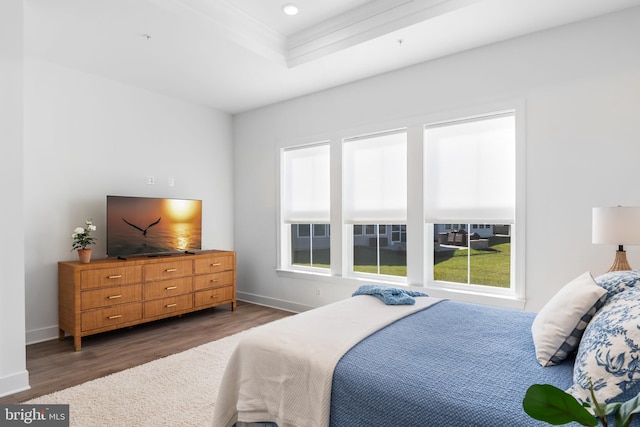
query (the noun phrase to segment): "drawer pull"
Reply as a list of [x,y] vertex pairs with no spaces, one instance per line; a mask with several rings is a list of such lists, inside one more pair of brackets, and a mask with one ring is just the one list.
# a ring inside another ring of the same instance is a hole
[[171,304],[168,304],[164,307],[169,308],[175,307],[178,305],[175,303]]
[[213,263],[209,266],[214,267],[220,266],[223,264],[219,263]]
[[107,279],[117,279],[122,278],[122,275],[112,275],[107,277],[109,278]]
[[211,299],[218,299],[219,297],[219,295],[211,295]]
[[219,279],[211,279],[210,282],[213,283],[218,282],[221,280]]
[[165,290],[173,290],[177,289],[177,286],[168,286],[170,287],[166,287]]
[[122,297],[121,293],[120,295],[117,295],[109,296],[108,299],[117,299]]
[[122,315],[112,315],[114,316],[109,316],[108,319],[110,320],[117,319],[122,317]]
[[171,269],[166,269],[165,272],[173,272],[177,271],[177,268],[169,268]]

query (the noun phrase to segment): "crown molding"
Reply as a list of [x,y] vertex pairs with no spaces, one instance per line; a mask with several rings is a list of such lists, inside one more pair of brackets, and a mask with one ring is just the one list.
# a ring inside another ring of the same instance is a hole
[[148,0],[162,7],[178,12],[196,14],[212,23],[211,29],[226,39],[235,43],[242,47],[273,61],[286,65],[285,55],[286,37],[241,10],[228,1],[222,0]]
[[429,20],[480,1],[481,0],[374,0],[360,7],[351,10],[343,14],[301,31],[289,37],[286,43],[286,60],[289,67],[296,66],[398,30],[423,21]]
[[244,12],[227,0],[147,0],[175,12],[195,14],[211,22],[211,29],[226,39],[268,59],[291,68],[401,29],[451,12],[482,0],[374,0],[287,37]]

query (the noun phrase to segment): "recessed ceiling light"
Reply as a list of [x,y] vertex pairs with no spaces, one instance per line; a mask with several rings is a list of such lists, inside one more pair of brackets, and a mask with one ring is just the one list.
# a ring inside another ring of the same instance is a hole
[[297,15],[299,11],[297,6],[295,4],[289,3],[290,4],[286,4],[282,7],[282,11],[287,15],[292,16]]

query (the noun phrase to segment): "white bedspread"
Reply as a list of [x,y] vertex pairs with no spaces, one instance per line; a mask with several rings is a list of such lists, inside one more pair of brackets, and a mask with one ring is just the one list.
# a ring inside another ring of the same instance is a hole
[[363,295],[351,298],[261,326],[252,330],[242,340],[232,355],[222,380],[215,406],[213,427],[230,427],[236,422],[275,422],[280,427],[328,427],[332,380],[334,369],[340,359],[350,348],[369,335],[394,321],[434,304],[441,299],[417,296],[415,305],[386,305],[376,297]]

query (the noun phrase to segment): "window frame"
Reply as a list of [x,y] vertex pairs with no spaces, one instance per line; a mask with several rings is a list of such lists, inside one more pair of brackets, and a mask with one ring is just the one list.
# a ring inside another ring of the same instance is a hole
[[[343,245],[344,252],[342,258],[342,262],[344,266],[343,275],[350,278],[372,280],[403,284],[407,283],[406,276],[398,276],[379,273],[370,273],[355,271],[355,240],[354,230],[359,224],[362,228],[362,237],[376,238],[377,258],[378,262],[377,269],[380,270],[380,238],[381,228],[385,228],[385,238],[388,230],[385,226],[396,223],[401,216],[392,213],[390,219],[387,213],[374,209],[375,215],[368,214],[366,221],[360,222],[348,213],[349,208],[344,205],[341,213],[342,225],[348,238],[348,246]],[[399,135],[403,135],[402,148],[406,154],[408,147],[408,135],[407,128],[403,126],[397,126],[370,132],[355,133],[341,138],[340,149],[340,155],[343,160],[347,156],[345,148],[347,144],[358,144],[371,140],[375,147],[379,145],[382,138],[389,137],[395,138]],[[344,198],[349,193],[347,189],[349,184],[345,183],[347,174],[346,170],[348,162],[342,163],[340,197]],[[407,200],[404,200],[404,208],[405,212],[402,217],[402,223],[406,225],[406,216]],[[402,181],[405,185],[404,192],[408,181],[408,176]],[[399,141],[391,142],[394,149]],[[350,161],[360,158],[354,155]],[[408,154],[403,159],[406,165]],[[362,152],[357,151],[350,151],[353,154]]]
[[[292,234],[292,230],[295,226],[296,232],[298,236],[309,240],[310,259],[313,263],[313,242],[314,238],[330,238],[330,230],[328,235],[320,236],[314,235],[314,226],[319,225],[324,225],[325,229],[330,229],[330,224],[308,223],[296,223],[294,224],[286,224],[282,229],[287,240],[287,244],[281,244],[281,249],[286,248],[286,254],[283,254],[281,260],[282,264],[281,269],[287,271],[293,271],[328,275],[330,275],[331,266],[328,268],[321,267],[300,265],[293,262],[293,248],[292,244],[294,236]],[[301,225],[309,225],[310,234],[306,236],[299,236],[299,230]]]
[[[525,128],[526,112],[524,99],[511,99],[450,110],[401,118],[390,122],[365,125],[354,128],[338,129],[309,138],[277,141],[277,149],[281,151],[292,147],[329,142],[331,154],[331,194],[330,235],[331,261],[330,270],[292,266],[287,263],[287,244],[290,240],[290,227],[282,222],[281,216],[277,219],[278,247],[276,254],[276,270],[279,276],[298,279],[313,279],[339,286],[357,286],[364,280],[390,284],[414,286],[428,292],[433,296],[519,309],[525,306],[525,266],[526,256],[525,249],[526,151]],[[428,279],[430,272],[432,277],[433,252],[428,244],[433,241],[433,227],[428,227],[424,220],[423,203],[423,151],[424,127],[428,124],[486,115],[500,111],[514,111],[516,121],[516,205],[515,224],[510,227],[512,242],[511,272],[513,288],[507,291],[482,285],[477,286],[464,284],[461,288],[453,284],[438,282]],[[342,142],[351,135],[373,134],[400,128],[407,128],[408,140],[408,215],[406,225],[411,232],[407,234],[407,277],[399,281],[390,276],[362,273],[353,274],[353,225],[344,223],[342,209]]]
[[[361,279],[372,280],[393,284],[407,284],[407,276],[399,276],[380,273],[372,273],[357,271],[355,271],[355,266],[353,262],[355,254],[354,253],[354,238],[353,230],[357,224],[344,224],[350,232],[349,246],[346,251],[348,254],[346,277],[359,280]],[[407,225],[405,224],[366,224],[373,226],[375,230],[377,230],[378,234],[371,234],[363,235],[361,236],[371,238],[376,237],[377,241],[378,259],[378,263],[377,268],[380,269],[380,256],[379,252],[381,248],[379,245],[381,236],[380,233],[380,226],[387,225]],[[386,237],[386,234],[381,237]]]
[[[510,277],[511,288],[502,288],[485,285],[455,283],[433,279],[434,261],[433,257],[434,247],[433,223],[426,223],[424,247],[425,258],[424,287],[433,291],[454,295],[467,294],[488,297],[506,298],[518,301],[524,306],[525,290],[524,273],[525,253],[524,246],[525,212],[524,208],[525,192],[525,156],[524,109],[523,103],[514,103],[514,105],[508,108],[481,111],[471,115],[457,115],[453,114],[425,124],[425,129],[429,126],[461,122],[508,113],[513,113],[515,124],[515,213],[511,230]],[[480,226],[486,226],[486,223],[476,222]],[[424,138],[423,144],[427,143]]]
[[[278,204],[279,208],[278,241],[276,261],[279,270],[284,271],[318,274],[321,275],[331,275],[331,264],[329,268],[299,265],[293,262],[293,244],[292,225],[296,225],[296,232],[299,236],[300,225],[309,225],[309,235],[304,237],[310,239],[310,251],[313,251],[314,226],[320,224],[325,224],[325,233],[328,225],[330,230],[330,223],[311,221],[289,222],[285,221],[284,205],[285,177],[285,163],[284,159],[287,151],[296,150],[313,149],[318,147],[328,145],[330,151],[330,141],[326,140],[308,141],[303,143],[283,146],[279,148],[279,170],[278,179],[279,183]],[[329,236],[322,236],[331,239],[330,231]]]

